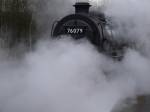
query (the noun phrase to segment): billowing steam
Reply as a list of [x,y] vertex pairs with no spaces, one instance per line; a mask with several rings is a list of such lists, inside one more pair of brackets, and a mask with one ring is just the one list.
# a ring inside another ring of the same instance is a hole
[[149,11],[150,1],[148,0],[142,0],[144,1],[138,0],[110,0],[106,6],[107,7],[105,10],[106,15],[112,18],[113,22],[116,26],[117,27],[115,27],[117,31],[116,32],[121,36],[116,36],[119,37],[127,39],[125,40],[133,41],[139,44],[136,46],[141,50],[148,55],[149,55],[149,51],[150,35],[149,30],[150,26],[149,22],[150,18]]
[[[46,40],[40,40],[33,52],[26,53],[24,57],[18,59],[13,57],[10,57],[6,51],[2,49],[0,51],[0,111],[3,112],[112,112],[113,110],[120,109],[126,100],[127,99],[133,99],[140,95],[146,95],[150,93],[150,72],[149,65],[150,67],[149,52],[149,34],[148,30],[150,29],[149,23],[150,17],[148,13],[150,4],[148,0],[139,1],[139,0],[113,0],[106,5],[105,10],[106,15],[112,18],[112,20],[116,26],[115,31],[118,39],[123,38],[136,42],[141,47],[133,49],[128,49],[123,60],[119,62],[114,61],[110,58],[106,57],[95,49],[86,39],[75,41],[66,36],[65,39],[53,40],[50,39]],[[73,1],[61,0],[33,0],[29,1],[30,7],[33,11],[40,29],[47,29],[44,33],[42,37],[47,37],[49,34],[48,29],[50,29],[51,24],[55,18],[61,17],[71,11],[69,7]]]

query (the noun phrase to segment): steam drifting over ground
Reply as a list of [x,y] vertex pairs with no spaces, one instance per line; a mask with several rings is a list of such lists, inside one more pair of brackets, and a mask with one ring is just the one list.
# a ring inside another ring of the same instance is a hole
[[[43,40],[38,43],[35,51],[25,54],[24,58],[18,60],[16,59],[8,58],[7,52],[1,49],[0,56],[0,111],[3,112],[69,112],[110,112],[124,100],[128,98],[134,98],[138,95],[149,94],[150,90],[149,86],[150,82],[150,72],[149,65],[150,67],[149,52],[146,51],[149,47],[149,32],[150,27],[148,23],[149,19],[148,9],[150,5],[149,1],[125,0],[127,1],[119,0],[112,0],[106,7],[105,11],[108,16],[111,16],[117,26],[116,30],[120,33],[118,38],[125,38],[137,41],[141,48],[133,50],[129,49],[125,56],[124,60],[120,62],[115,62],[112,60],[97,52],[95,48],[86,40],[74,41],[69,38],[57,40]],[[62,16],[59,12],[62,11],[59,6],[63,6],[67,11],[66,7],[67,1],[65,5],[57,5],[59,7],[58,13],[53,13],[55,9],[51,3],[60,4],[59,0],[54,1],[44,1],[49,5],[39,12],[43,17],[38,19],[39,26],[44,23],[46,17],[49,17],[51,23],[54,17]],[[31,10],[36,2],[32,1]],[[53,9],[53,11],[49,10],[45,12],[48,7]],[[37,12],[34,17],[38,17]]]
[[44,42],[39,43],[38,47],[36,51],[29,54],[27,54],[26,58],[21,61],[3,60],[0,67],[1,69],[1,99],[1,111],[4,112],[38,112],[42,111],[61,112],[59,111],[67,112],[71,111],[76,112],[92,112],[90,111],[99,112],[110,112],[120,101],[129,96],[134,96],[136,88],[136,83],[140,83],[134,78],[140,78],[140,76],[133,76],[136,75],[135,70],[139,69],[139,66],[135,66],[132,60],[135,56],[131,54],[127,57],[131,58],[130,64],[132,68],[128,67],[128,59],[120,64],[116,63],[100,54],[94,49],[94,47],[84,40],[79,42],[75,42],[71,40],[58,40],[60,41]]

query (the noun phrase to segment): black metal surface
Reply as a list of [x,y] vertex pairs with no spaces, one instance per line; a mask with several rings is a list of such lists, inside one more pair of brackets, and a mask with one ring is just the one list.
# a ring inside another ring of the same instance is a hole
[[89,3],[85,2],[78,2],[74,5],[73,5],[75,8],[75,13],[89,13],[89,9],[91,6]]

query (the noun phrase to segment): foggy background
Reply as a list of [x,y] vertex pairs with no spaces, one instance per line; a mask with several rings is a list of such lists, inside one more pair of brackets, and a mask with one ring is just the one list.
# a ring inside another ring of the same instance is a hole
[[[51,26],[53,22],[70,13],[74,13],[74,9],[72,6],[76,1],[60,0],[28,0],[29,9],[33,12],[33,17],[36,21],[38,29],[37,37],[40,36],[41,38],[37,44],[35,50],[24,55],[24,57],[18,59],[10,56],[5,49],[0,49],[0,112],[73,112],[111,112],[114,110],[119,109],[124,107],[124,101],[129,98],[135,103],[137,95],[148,95],[150,92],[150,57],[149,50],[150,46],[149,41],[150,17],[149,12],[150,2],[147,0],[112,0],[105,3],[103,7],[103,10],[107,16],[111,18],[115,27],[116,37],[118,39],[123,38],[129,41],[134,41],[137,46],[133,49],[128,49],[123,60],[119,62],[116,62],[100,53],[85,39],[75,41],[68,37],[68,38],[57,40],[48,39],[50,36]],[[100,6],[100,3],[95,5]],[[99,11],[100,7],[96,9]]]

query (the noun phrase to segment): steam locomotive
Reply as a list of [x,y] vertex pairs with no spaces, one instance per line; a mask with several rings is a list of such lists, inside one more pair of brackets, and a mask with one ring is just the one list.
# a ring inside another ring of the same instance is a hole
[[114,58],[115,59],[122,59],[123,55],[125,50],[124,49],[126,45],[125,43],[121,43],[117,41],[114,39],[113,38],[111,31],[108,27],[105,15],[103,14],[105,13],[100,13],[89,11],[89,10],[91,6],[88,2],[78,2],[74,5],[73,5],[75,8],[75,14],[71,14],[66,16],[60,20],[56,23],[53,24],[52,31],[52,37],[55,37],[60,38],[62,34],[63,35],[68,35],[74,38],[75,39],[87,38],[100,52],[102,52],[108,56],[110,56]]
[[[89,11],[89,10],[91,6],[89,3],[85,2],[78,2],[74,5],[73,5],[75,8],[75,14],[71,14],[66,16],[60,20],[56,23],[53,24],[52,31],[52,37],[59,38],[61,38],[63,34],[64,35],[68,35],[75,39],[87,38],[98,50],[99,51],[107,56],[111,57],[116,60],[118,61],[122,60],[126,50],[126,48],[134,48],[135,43],[131,42],[117,40],[112,37],[114,37],[110,27],[109,26],[105,16],[104,13],[93,12]],[[147,97],[143,96],[138,96],[137,99],[137,104],[130,107],[133,108],[130,110],[137,112],[143,112],[143,110],[148,110],[149,112],[149,109],[145,109],[145,104],[150,101],[148,101]],[[62,37],[66,37],[68,36],[64,36]],[[128,108],[127,111],[129,111]]]

